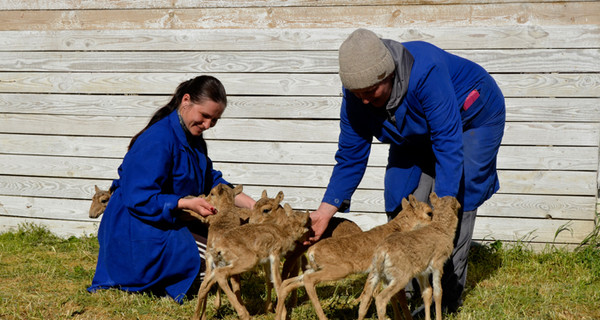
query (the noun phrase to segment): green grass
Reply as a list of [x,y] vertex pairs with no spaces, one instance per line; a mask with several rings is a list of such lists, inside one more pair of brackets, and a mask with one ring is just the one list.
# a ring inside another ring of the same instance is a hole
[[[98,246],[96,237],[59,238],[42,227],[24,224],[18,231],[0,234],[0,319],[189,319],[195,310],[195,300],[189,300],[180,305],[168,298],[142,294],[128,293],[117,290],[104,290],[91,294],[86,291],[94,274]],[[471,247],[469,275],[463,308],[456,315],[445,315],[444,319],[600,319],[600,241],[596,230],[582,247],[570,251],[550,246],[540,252],[531,251],[526,243],[508,244],[495,242]],[[357,275],[339,282],[321,284],[318,289],[324,309],[330,319],[355,319],[358,312],[357,298],[360,294],[365,276]],[[273,315],[261,312],[265,296],[264,283],[262,273],[244,274],[242,281],[244,302],[255,319],[274,319]],[[299,297],[299,306],[289,311],[293,319],[316,319],[315,313],[302,288]],[[214,295],[210,295],[208,317],[218,319],[237,319],[236,313],[226,300],[218,311],[212,305]],[[371,319],[377,319],[373,305],[368,314]],[[416,299],[411,302],[411,309],[421,302]]]

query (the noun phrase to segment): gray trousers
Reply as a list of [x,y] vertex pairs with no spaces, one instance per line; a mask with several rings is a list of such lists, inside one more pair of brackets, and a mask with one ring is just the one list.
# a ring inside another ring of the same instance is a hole
[[[459,220],[454,241],[454,249],[450,257],[445,264],[442,279],[442,288],[443,292],[442,305],[450,311],[455,311],[463,303],[461,298],[466,282],[469,250],[472,239],[476,215],[477,210],[463,212],[461,209],[458,216]],[[435,183],[435,179],[424,172],[421,176],[418,187],[413,193],[416,199],[420,201],[429,203],[429,195],[434,189]]]

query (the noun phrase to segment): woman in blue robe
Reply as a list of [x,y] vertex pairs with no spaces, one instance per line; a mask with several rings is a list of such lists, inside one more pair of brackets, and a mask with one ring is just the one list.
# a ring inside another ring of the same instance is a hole
[[[225,89],[219,80],[210,76],[200,76],[180,84],[170,102],[155,113],[146,127],[133,137],[122,163],[118,169],[119,178],[113,181],[111,188],[113,193],[102,217],[98,232],[98,239],[100,247],[95,275],[88,291],[93,292],[99,289],[114,288],[135,292],[149,292],[159,295],[167,294],[180,303],[195,282],[200,279],[207,232],[206,227],[195,221],[179,209],[189,209],[203,216],[213,214],[214,208],[202,198],[183,199],[189,195],[208,194],[213,187],[221,183],[228,184],[219,171],[213,169],[202,133],[215,125],[225,109],[227,102]],[[253,206],[254,200],[242,193],[236,197],[236,205],[249,208]]]
[[444,270],[443,287],[443,305],[447,311],[455,311],[462,303],[461,296],[466,281],[468,253],[472,237],[477,208],[499,189],[496,160],[504,129],[505,117],[504,97],[492,77],[480,66],[473,62],[449,53],[431,44],[419,41],[402,43],[377,37],[373,32],[359,28],[345,40],[339,51],[340,77],[344,86],[340,120],[340,133],[335,166],[322,202],[318,209],[311,214],[313,232],[312,243],[319,239],[335,212],[349,210],[350,200],[365,172],[373,138],[390,145],[384,184],[385,209],[390,219],[401,210],[401,200],[412,193],[421,201],[427,201],[430,192],[435,191],[438,196],[455,196],[462,205],[455,241],[455,249]]

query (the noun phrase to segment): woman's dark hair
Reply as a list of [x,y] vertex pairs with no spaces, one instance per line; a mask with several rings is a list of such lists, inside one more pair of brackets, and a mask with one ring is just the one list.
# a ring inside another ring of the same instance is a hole
[[225,107],[227,104],[227,99],[225,89],[221,82],[214,77],[206,75],[202,75],[179,84],[171,100],[164,106],[155,112],[146,127],[139,132],[132,138],[128,147],[128,151],[132,147],[137,138],[147,129],[154,124],[167,116],[172,112],[177,109],[186,93],[190,95],[190,98],[193,103],[200,103],[205,100],[210,100],[218,103],[222,103]]

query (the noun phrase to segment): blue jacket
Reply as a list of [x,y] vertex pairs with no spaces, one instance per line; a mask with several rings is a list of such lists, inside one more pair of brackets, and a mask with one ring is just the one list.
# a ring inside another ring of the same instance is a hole
[[[387,114],[385,108],[376,108],[365,104],[345,88],[340,117],[340,133],[335,166],[323,201],[338,207],[345,212],[348,208],[349,200],[363,177],[367,164],[373,137],[384,143],[391,144],[390,159],[401,158],[400,164],[389,163],[386,171],[385,192],[386,211],[391,212],[398,209],[401,199],[414,191],[422,171],[430,171],[435,177],[435,191],[440,197],[448,195],[459,197],[465,211],[474,210],[497,191],[499,186],[496,170],[496,157],[503,132],[505,113],[504,98],[492,77],[479,65],[424,42],[399,43],[391,40],[383,40],[386,46],[403,46],[414,59],[405,95],[394,100],[399,102],[390,109],[394,119]],[[464,108],[467,96],[475,89],[481,96]],[[399,81],[400,74],[397,68],[395,81]],[[398,173],[390,175],[397,168]]]
[[129,291],[149,291],[160,294],[167,294],[180,303],[198,274],[201,262],[196,243],[189,230],[184,223],[174,216],[174,211],[180,198],[189,195],[205,194],[215,185],[226,182],[219,171],[213,170],[212,163],[207,155],[202,137],[188,140],[181,125],[176,110],[168,116],[153,125],[140,135],[132,147],[125,156],[118,170],[119,178],[113,182],[114,192],[102,217],[98,233],[100,248],[96,271],[92,284],[87,290],[92,292],[98,289],[114,287]]

